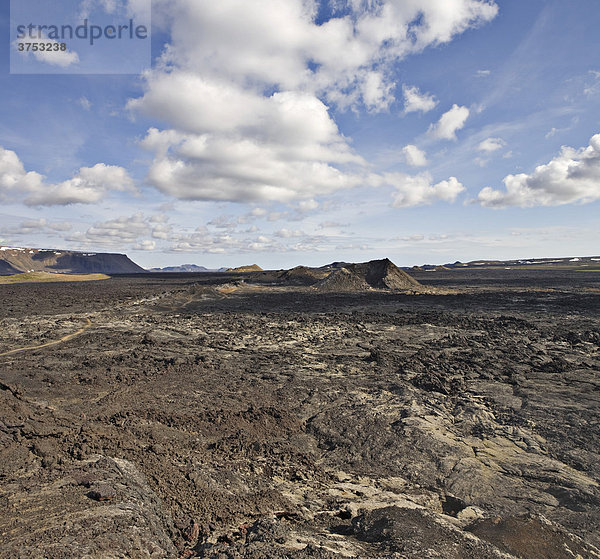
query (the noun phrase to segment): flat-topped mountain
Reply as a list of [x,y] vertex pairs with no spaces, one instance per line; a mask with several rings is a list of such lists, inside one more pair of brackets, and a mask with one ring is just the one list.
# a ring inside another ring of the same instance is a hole
[[129,259],[126,254],[65,251],[57,250],[8,247],[0,246],[0,275],[10,275],[28,272],[74,273],[81,274],[99,273],[110,274],[139,273],[146,271]]

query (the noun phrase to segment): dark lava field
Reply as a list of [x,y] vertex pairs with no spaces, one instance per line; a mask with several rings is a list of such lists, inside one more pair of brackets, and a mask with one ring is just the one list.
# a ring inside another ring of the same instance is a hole
[[1,285],[0,295],[0,558],[331,558],[564,559],[600,557],[600,272],[548,270],[454,270],[413,274],[426,288],[420,294],[389,291],[323,292],[304,286],[254,284],[243,274],[147,274],[86,283]]

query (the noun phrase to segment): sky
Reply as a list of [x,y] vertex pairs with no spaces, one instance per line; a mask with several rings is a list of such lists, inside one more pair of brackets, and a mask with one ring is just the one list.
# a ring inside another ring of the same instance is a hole
[[[144,268],[192,263],[212,268],[256,263],[265,268],[324,265],[332,261],[362,261],[386,257],[403,266],[473,260],[599,255],[600,251],[600,9],[597,0],[223,0],[62,0],[61,9],[40,0],[13,0],[0,2],[0,28],[4,37],[0,73],[0,245],[125,253]],[[131,22],[148,27],[145,39],[100,37],[96,42],[53,36],[50,27],[34,37],[17,38],[17,24],[82,26],[85,20],[101,29]],[[57,52],[18,52],[19,41],[57,43]]]

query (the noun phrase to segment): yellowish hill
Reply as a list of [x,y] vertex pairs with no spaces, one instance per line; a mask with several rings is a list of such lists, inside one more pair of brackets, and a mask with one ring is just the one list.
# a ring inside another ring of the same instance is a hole
[[110,278],[110,276],[103,274],[63,274],[43,272],[31,272],[27,273],[16,274],[9,276],[0,276],[0,284],[29,283],[54,282],[67,282],[96,281]]
[[238,273],[249,272],[254,272],[263,271],[263,269],[259,266],[256,264],[252,264],[254,265],[243,266],[235,268],[230,268],[225,271],[230,272],[234,272]]

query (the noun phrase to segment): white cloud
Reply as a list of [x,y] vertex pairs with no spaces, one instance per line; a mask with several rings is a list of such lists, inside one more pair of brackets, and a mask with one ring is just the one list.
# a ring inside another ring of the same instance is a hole
[[15,152],[0,147],[0,196],[6,197],[6,193],[23,191],[28,192],[42,189],[44,177],[38,173],[32,171],[26,172],[22,163]]
[[425,240],[425,236],[421,234],[413,234],[413,235],[402,237],[397,240],[400,240],[406,242],[420,242],[424,240]]
[[35,219],[23,221],[20,225],[3,230],[4,234],[21,235],[38,234],[42,233],[51,234],[70,231],[72,229],[72,225],[67,222],[53,222],[43,218]]
[[[321,235],[308,235],[300,231],[283,229],[274,233],[272,238],[262,235],[255,236],[211,235],[205,232],[197,232],[190,234],[173,235],[173,243],[169,249],[174,252],[192,252],[212,254],[228,254],[262,252],[266,253],[300,251],[321,251],[329,242],[329,238]],[[247,231],[244,233],[252,233],[256,231]]]
[[90,17],[92,13],[97,11],[104,12],[108,14],[112,14],[116,12],[117,8],[116,0],[82,0],[80,3],[78,16],[80,20],[83,20]]
[[584,94],[590,97],[596,95],[600,92],[600,71],[591,70],[587,73],[591,76],[591,82],[586,83],[584,90]]
[[237,228],[239,221],[232,217],[228,216],[221,215],[213,218],[206,225],[219,229],[233,231]]
[[127,15],[135,20],[140,21],[150,21],[152,13],[152,0],[127,0],[126,11]]
[[47,184],[43,175],[33,171],[26,172],[22,163],[15,152],[0,147],[0,198],[17,199],[24,198],[25,204],[34,206],[65,205],[77,203],[91,203],[98,202],[110,191],[119,191],[130,190],[134,189],[134,182],[124,168],[100,163],[92,167],[82,167],[72,178],[57,184]]
[[284,228],[275,232],[275,236],[277,237],[284,238],[294,238],[301,237],[306,236],[304,235],[306,234],[299,230],[291,230]]
[[313,211],[319,208],[319,203],[317,202],[313,199],[308,199],[310,200],[303,200],[298,203],[298,211],[303,212],[308,212]]
[[150,235],[151,230],[147,220],[140,212],[134,215],[127,217],[123,216],[115,219],[104,222],[97,222],[83,233],[78,232],[66,238],[67,240],[84,241],[99,245],[110,245],[117,246],[130,245],[135,242],[141,237]]
[[[36,51],[34,54],[37,59],[48,64],[65,68],[79,62],[79,57],[77,52],[70,50],[62,51],[48,50],[46,51]],[[56,42],[46,39],[45,41],[52,42]]]
[[156,242],[152,240],[145,240],[135,245],[134,245],[133,249],[136,250],[147,251],[151,251],[155,250],[156,246]]
[[414,145],[409,144],[402,149],[402,152],[406,161],[408,165],[416,167],[424,166],[428,164],[425,152]]
[[369,72],[361,86],[362,97],[365,105],[369,111],[376,112],[380,112],[388,109],[394,98],[392,91],[396,84],[387,82],[382,74],[378,72]]
[[403,86],[404,100],[405,98],[404,109],[405,113],[415,112],[420,111],[424,113],[429,112],[437,106],[438,102],[433,95],[427,94],[421,94],[417,87],[409,87],[405,85]]
[[459,194],[466,189],[454,176],[433,185],[433,180],[430,174],[426,172],[415,176],[412,176],[401,173],[389,173],[384,175],[384,182],[393,186],[396,190],[393,196],[392,206],[398,208],[403,208],[422,205],[428,205],[437,201],[454,202]]
[[428,132],[434,138],[438,139],[457,140],[456,132],[463,128],[469,116],[470,112],[468,108],[454,104],[451,109],[442,115],[439,121],[435,125],[431,125]]
[[504,140],[500,138],[487,138],[481,142],[477,147],[478,150],[487,153],[492,153],[498,150],[503,148],[506,144]]
[[[352,151],[350,140],[342,135],[329,111],[330,107],[386,111],[394,99],[394,83],[390,80],[392,66],[406,55],[449,41],[459,33],[493,19],[498,11],[495,2],[480,0],[430,0],[425,3],[385,0],[374,3],[351,2],[331,20],[316,24],[317,4],[307,0],[265,0],[259,3],[236,0],[201,2],[194,0],[156,0],[156,12],[160,25],[169,28],[172,39],[154,69],[145,74],[145,95],[128,103],[129,108],[168,123],[165,130],[151,129],[142,144],[154,153],[154,160],[147,176],[150,183],[167,195],[189,200],[278,201],[287,203],[358,186],[364,181],[364,172],[355,169],[366,163]],[[415,90],[411,110],[427,110],[436,100]]]
[[482,78],[483,77],[488,77],[491,73],[491,71],[489,70],[478,70],[475,75],[478,77]]
[[109,190],[118,191],[133,190],[134,182],[124,168],[100,163],[90,167],[82,167],[74,177],[55,185],[49,185],[32,193],[24,200],[27,205],[65,205],[77,203],[94,203],[102,199]]
[[276,93],[269,97],[258,96],[229,85],[210,83],[190,73],[176,77],[181,86],[174,92],[158,88],[132,104],[150,103],[155,114],[166,120],[173,120],[178,129],[160,131],[151,128],[141,145],[155,152],[155,158],[148,175],[149,182],[166,194],[185,199],[245,201],[290,201],[297,198],[309,198],[358,185],[361,179],[353,173],[343,172],[337,165],[363,163],[340,134],[325,105],[312,95],[292,92]]
[[150,222],[152,226],[152,238],[154,239],[165,240],[169,239],[169,238],[172,233],[173,228],[170,224],[161,222],[157,223],[153,223],[151,218]]
[[511,206],[529,207],[534,206],[553,206],[574,203],[589,203],[600,199],[600,133],[591,138],[589,146],[576,150],[570,147],[563,147],[559,155],[546,164],[538,166],[531,174],[508,175],[504,179],[505,190],[501,191],[487,187],[481,190],[477,200],[482,206],[496,208]]
[[66,240],[89,246],[99,246],[130,247],[136,250],[150,251],[155,249],[157,245],[156,240],[170,240],[174,234],[166,216],[159,214],[148,217],[139,212],[130,216],[121,216],[107,221],[95,223],[85,231],[77,231],[67,236]]
[[35,50],[37,51],[30,50],[18,51],[18,44],[20,41],[13,42],[13,47],[22,57],[26,58],[31,55],[37,60],[44,63],[64,68],[79,62],[79,57],[77,52],[68,49],[66,50],[60,50],[60,45],[61,43],[53,39],[49,39],[43,32],[38,36],[47,44],[58,45],[57,50],[54,50],[54,46],[49,50]]
[[318,224],[320,225],[316,228],[320,230],[325,229],[337,229],[348,226],[348,224],[344,224],[339,222],[333,221],[325,221]]
[[79,104],[84,110],[89,111],[92,105],[92,103],[84,96],[82,96],[78,101]]

